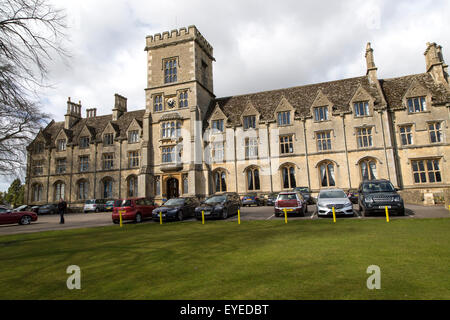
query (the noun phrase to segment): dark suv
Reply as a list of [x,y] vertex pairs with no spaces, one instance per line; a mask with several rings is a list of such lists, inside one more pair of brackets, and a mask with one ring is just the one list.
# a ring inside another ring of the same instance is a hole
[[306,200],[307,204],[314,204],[313,198],[311,196],[311,192],[309,188],[307,187],[297,187],[293,188],[293,191],[298,192],[300,192],[304,198]]
[[233,215],[237,214],[240,207],[240,203],[239,194],[232,192],[228,192],[230,193],[217,194],[209,197],[198,206],[195,210],[195,216],[198,220],[202,219],[202,211],[203,211],[205,218],[216,218],[225,219]]
[[360,213],[368,217],[370,214],[385,213],[385,207],[388,207],[389,211],[397,214],[398,215],[404,215],[405,213],[404,202],[390,181],[382,179],[383,180],[377,180],[365,181],[360,184],[358,190],[358,204]]

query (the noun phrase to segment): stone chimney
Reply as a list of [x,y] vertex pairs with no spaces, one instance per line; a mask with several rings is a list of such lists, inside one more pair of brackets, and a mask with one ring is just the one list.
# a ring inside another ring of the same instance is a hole
[[113,121],[117,121],[123,113],[127,112],[127,98],[124,97],[116,93],[115,96],[115,104],[113,110],[112,109],[113,113],[112,119]]
[[77,104],[73,102],[71,102],[71,98],[69,97],[68,96],[67,107],[67,111],[65,117],[65,123],[64,128],[66,129],[70,129],[80,118],[81,120],[81,101]]
[[445,64],[442,53],[442,47],[437,45],[436,43],[427,43],[427,48],[424,54],[426,62],[426,72],[430,73],[433,78],[436,82],[444,84],[448,86],[449,85],[448,80],[448,65]]
[[97,109],[96,108],[92,108],[90,109],[86,109],[86,118],[92,118],[96,117],[96,113]]
[[371,48],[371,44],[372,43],[368,42],[366,48],[366,53],[365,55],[367,67],[367,71],[366,76],[367,74],[370,83],[372,84],[377,82],[378,81],[377,76],[377,68],[374,61],[373,49]]

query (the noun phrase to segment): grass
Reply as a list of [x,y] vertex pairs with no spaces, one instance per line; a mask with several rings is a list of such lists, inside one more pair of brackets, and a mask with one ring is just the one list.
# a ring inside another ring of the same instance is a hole
[[[340,220],[334,225],[329,218],[317,221],[303,220],[290,221],[286,226],[282,220],[243,222],[240,226],[230,221],[207,221],[206,225],[196,222],[157,224],[126,225],[121,229],[117,226],[6,236],[0,237],[0,299],[450,299],[450,232],[450,219],[397,219],[387,223],[382,220]],[[381,290],[367,290],[367,268],[370,264],[381,267]],[[68,290],[66,268],[70,265],[78,265],[81,269],[81,290]]]

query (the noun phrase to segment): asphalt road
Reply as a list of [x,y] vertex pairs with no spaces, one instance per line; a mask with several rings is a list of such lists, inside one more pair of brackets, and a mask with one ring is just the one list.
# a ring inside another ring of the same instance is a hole
[[[47,215],[39,216],[38,221],[26,226],[22,226],[17,224],[7,225],[0,225],[0,235],[40,232],[42,231],[71,229],[93,227],[112,225],[111,217],[111,213],[92,213],[84,214],[81,213],[77,214],[65,214],[65,224],[59,224],[59,215]],[[450,218],[450,211],[442,206],[434,206],[428,207],[416,205],[406,205],[406,209],[405,216],[400,217],[392,216],[389,218],[394,219],[427,218],[441,218],[445,217]],[[273,207],[243,207],[241,210],[241,221],[256,220],[281,220],[285,217],[275,217]],[[308,208],[308,214],[304,217],[300,217],[288,215],[288,220],[309,219],[329,219],[327,218],[318,218],[315,213],[315,206],[311,204]],[[354,206],[356,217],[344,217],[341,219],[386,219],[384,214],[373,217],[361,217],[355,205]],[[232,216],[228,220],[234,221],[238,220],[237,216]],[[143,222],[146,223],[156,223],[151,220]],[[196,221],[192,218],[185,221]]]

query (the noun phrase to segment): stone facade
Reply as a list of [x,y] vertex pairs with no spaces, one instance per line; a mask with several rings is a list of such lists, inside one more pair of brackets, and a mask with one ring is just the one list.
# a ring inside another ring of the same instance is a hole
[[[379,80],[370,42],[366,48],[367,74],[359,77],[259,93],[219,98],[214,95],[212,69],[214,60],[212,47],[194,26],[146,37],[148,75],[145,110],[127,111],[126,98],[116,94],[112,115],[96,116],[96,109],[88,109],[86,118],[81,117],[81,104],[69,100],[64,122],[52,122],[38,134],[34,142],[28,147],[27,202],[31,204],[55,203],[62,195],[73,206],[81,204],[85,199],[98,198],[114,199],[140,195],[154,198],[158,201],[175,196],[190,195],[202,198],[215,192],[234,191],[243,194],[250,192],[267,193],[290,189],[295,186],[306,186],[317,192],[324,187],[357,188],[362,179],[385,178],[401,189],[408,202],[433,204],[433,194],[447,195],[450,187],[449,159],[450,155],[449,141],[450,89],[448,81],[448,68],[443,59],[442,48],[434,43],[428,43],[425,53],[426,73]],[[59,168],[65,160],[65,171]]]

